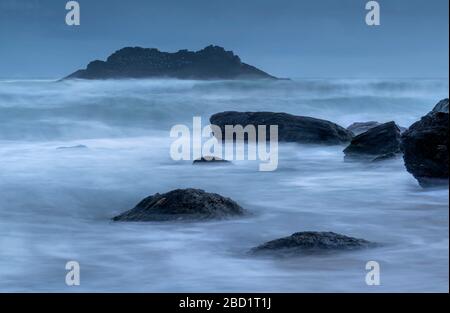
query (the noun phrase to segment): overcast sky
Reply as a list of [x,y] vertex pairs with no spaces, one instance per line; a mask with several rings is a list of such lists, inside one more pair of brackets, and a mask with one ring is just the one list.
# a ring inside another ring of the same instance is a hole
[[126,46],[154,47],[164,51],[175,51],[186,48],[197,50],[209,44],[220,45],[240,55],[243,61],[256,66],[272,74],[283,77],[364,77],[419,78],[448,77],[449,66],[448,61],[449,48],[448,35],[448,0],[380,0],[381,10],[381,27],[370,27],[365,24],[365,0],[144,0],[79,0],[81,8],[81,26],[70,27],[65,24],[65,0],[0,0],[0,78],[17,78],[62,77],[80,68],[84,68],[90,60],[103,59],[116,50]]

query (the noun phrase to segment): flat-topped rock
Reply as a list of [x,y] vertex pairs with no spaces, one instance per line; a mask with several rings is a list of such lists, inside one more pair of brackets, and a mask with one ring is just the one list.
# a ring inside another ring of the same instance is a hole
[[316,252],[334,250],[352,250],[372,247],[376,245],[363,239],[350,237],[332,232],[323,232],[308,231],[295,233],[290,236],[270,241],[251,249],[250,253],[257,254],[282,255],[300,255],[306,252]]
[[113,218],[114,221],[152,221],[195,220],[216,219],[244,215],[244,209],[232,200],[215,193],[208,193],[203,190],[190,188],[188,189],[178,189],[162,194],[157,193],[144,199],[132,209],[121,214]]
[[96,60],[89,63],[86,69],[79,70],[66,77],[66,79],[115,79],[138,78],[166,78],[189,79],[198,79],[202,80],[211,79],[277,79],[258,68],[242,62],[240,58],[231,51],[227,51],[221,47],[211,45],[201,50],[197,51],[180,50],[174,53],[166,52],[162,52],[154,48],[128,47],[118,50],[108,57],[106,61]]
[[228,111],[214,114],[210,118],[210,123],[219,126],[222,132],[222,139],[225,139],[225,125],[240,125],[244,127],[248,125],[254,125],[257,132],[259,125],[267,125],[266,130],[266,139],[269,139],[269,125],[278,125],[278,140],[281,142],[292,142],[314,144],[340,144],[349,142],[354,134],[340,126],[329,121],[303,116],[298,116],[285,113],[263,112],[244,112]]
[[399,127],[393,122],[389,122],[374,127],[363,133],[353,138],[349,146],[344,149],[345,157],[346,160],[366,160],[364,159],[372,160],[376,159],[380,160],[389,156],[394,156],[401,151],[400,148],[401,136]]

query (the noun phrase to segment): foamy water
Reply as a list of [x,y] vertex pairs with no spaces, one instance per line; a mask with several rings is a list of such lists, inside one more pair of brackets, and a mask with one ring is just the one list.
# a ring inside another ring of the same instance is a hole
[[[373,120],[384,122],[394,120],[405,128],[431,110],[437,101],[448,96],[448,81],[434,80],[387,81],[375,80],[310,80],[267,82],[207,82],[165,80],[95,81],[94,82],[0,81],[0,291],[358,291],[368,292],[391,291],[448,291],[448,189],[423,190],[405,169],[401,158],[372,165],[344,162],[342,151],[345,146],[313,146],[281,143],[278,170],[274,172],[258,172],[258,162],[242,161],[230,166],[194,166],[189,162],[175,162],[169,157],[170,127],[180,123],[190,125],[194,115],[202,116],[204,125],[212,113],[228,110],[251,111],[278,111],[327,119],[346,127],[353,122]],[[143,198],[154,193],[187,187],[200,188],[232,198],[253,214],[245,218],[199,223],[111,223],[110,218],[132,207]],[[313,255],[292,259],[265,259],[250,257],[245,253],[252,247],[269,240],[306,230],[332,231],[381,243],[381,248],[326,255]],[[81,286],[69,287],[65,284],[65,263],[71,260],[79,261],[81,268]],[[365,263],[372,260],[379,262],[381,267],[381,286],[367,286],[365,282]],[[57,147],[85,145],[87,149],[57,149]]]

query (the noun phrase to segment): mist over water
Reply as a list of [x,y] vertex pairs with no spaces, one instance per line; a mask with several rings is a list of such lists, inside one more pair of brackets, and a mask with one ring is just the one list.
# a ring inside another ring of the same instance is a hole
[[[346,127],[352,123],[372,120],[382,122],[394,120],[401,126],[407,127],[431,110],[439,100],[448,96],[448,80],[321,80],[266,81],[209,81],[147,80],[105,81],[0,81],[0,291],[339,291],[448,291],[448,189],[423,190],[404,167],[402,158],[375,164],[347,163],[343,161],[343,146],[318,146],[280,143],[278,170],[274,172],[258,172],[259,161],[237,161],[231,166],[194,166],[189,162],[175,162],[170,157],[170,128],[176,124],[192,125],[192,116],[201,116],[205,126],[211,114],[227,110],[284,112],[326,119]],[[147,195],[187,187],[200,188],[232,198],[253,214],[241,219],[196,223],[111,223],[110,218],[131,208]],[[379,248],[346,253],[306,256],[293,259],[270,259],[249,257],[246,253],[251,247],[269,240],[308,230],[336,232],[381,243]],[[79,261],[81,268],[81,286],[66,287],[64,265],[71,260]],[[371,260],[379,261],[381,268],[381,286],[366,286],[365,281],[365,263]],[[84,144],[87,149],[56,149]]]

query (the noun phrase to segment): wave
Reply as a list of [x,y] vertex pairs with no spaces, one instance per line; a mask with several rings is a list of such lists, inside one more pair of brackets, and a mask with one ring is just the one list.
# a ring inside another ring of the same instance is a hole
[[448,96],[448,80],[334,80],[312,79],[310,80],[274,81],[203,81],[181,80],[120,80],[86,81],[81,80],[65,81],[34,80],[20,81],[0,81],[0,140],[47,140],[139,135],[155,130],[168,130],[176,123],[191,123],[193,116],[202,116],[206,122],[211,114],[226,110],[251,111],[279,111],[328,119],[346,126],[356,121],[375,120],[380,122],[394,120],[406,127],[429,111],[438,100]]

